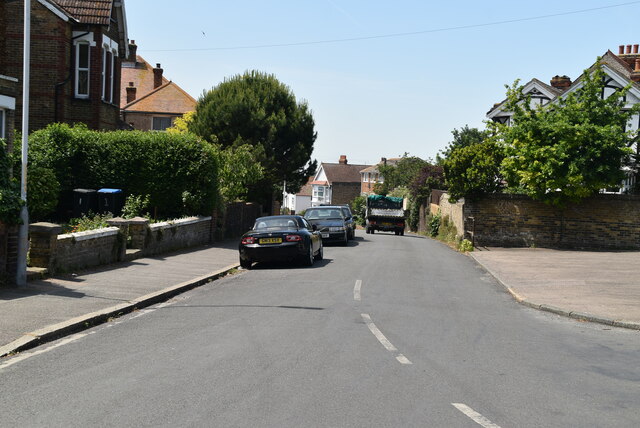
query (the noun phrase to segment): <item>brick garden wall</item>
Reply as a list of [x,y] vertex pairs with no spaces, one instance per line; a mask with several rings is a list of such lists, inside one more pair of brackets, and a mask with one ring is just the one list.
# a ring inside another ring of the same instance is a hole
[[[123,219],[114,219],[116,226],[89,231],[58,235],[61,226],[47,223],[35,223],[30,226],[30,266],[47,268],[51,272],[66,272],[148,256],[206,244],[210,242],[212,217],[192,217],[171,222],[166,222],[149,225],[147,219],[132,219],[132,224]],[[132,244],[133,253],[125,254],[128,240]],[[128,239],[130,234],[132,239]]]
[[193,217],[191,218],[181,219],[170,222],[163,222],[150,225],[142,254],[147,255],[157,254],[206,244],[210,242],[210,229],[211,217],[197,218]]
[[63,234],[58,236],[55,251],[52,255],[54,260],[53,264],[56,271],[70,271],[95,266],[113,263],[119,260],[119,249],[122,244],[122,238],[119,238],[118,233],[119,229],[116,227],[110,227],[92,231],[80,232],[69,234]]
[[469,217],[475,218],[475,236],[476,246],[507,246],[526,247],[530,246],[583,249],[604,249],[611,250],[640,249],[640,197],[624,195],[598,195],[561,210],[520,195],[507,195],[498,194],[487,196],[477,201],[467,201],[464,205],[464,217],[467,222],[466,229],[470,231]]

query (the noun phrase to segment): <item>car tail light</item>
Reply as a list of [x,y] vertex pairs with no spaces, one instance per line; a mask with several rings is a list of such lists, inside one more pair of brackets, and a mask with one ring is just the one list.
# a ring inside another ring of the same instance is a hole
[[370,221],[370,224],[375,225],[376,223],[376,221]]
[[250,244],[254,244],[256,241],[255,237],[246,237],[242,239],[241,243],[244,245]]
[[397,226],[402,227],[404,227],[404,223],[398,223]]
[[286,235],[285,239],[286,239],[287,242],[295,242],[302,241],[302,237],[299,235]]

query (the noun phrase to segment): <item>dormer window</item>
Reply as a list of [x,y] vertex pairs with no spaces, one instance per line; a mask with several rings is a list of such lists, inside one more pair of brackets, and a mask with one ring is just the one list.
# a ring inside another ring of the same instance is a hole
[[89,75],[90,53],[90,45],[87,43],[78,43],[76,46],[76,59],[75,82],[75,96],[78,98],[89,98]]

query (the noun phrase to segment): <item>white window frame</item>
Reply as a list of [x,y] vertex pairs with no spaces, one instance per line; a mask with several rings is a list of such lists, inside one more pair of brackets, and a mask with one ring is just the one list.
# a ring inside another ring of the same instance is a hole
[[324,200],[325,190],[325,186],[314,186],[313,189],[313,196],[315,200]]
[[[75,49],[75,54],[74,75],[75,79],[74,86],[74,97],[82,99],[88,99],[90,96],[90,91],[91,87],[90,83],[91,75],[91,47],[95,47],[93,32],[73,31],[72,35]],[[79,64],[79,56],[80,52],[79,45],[88,45],[87,68],[80,69]],[[79,71],[87,71],[87,94],[80,94],[78,91],[79,75]]]
[[363,182],[368,183],[369,181],[369,174],[368,172],[364,172],[363,175]]
[[[103,43],[102,47],[103,51],[102,78],[102,100],[109,103],[113,103],[114,86],[115,78],[114,74],[115,72],[115,63],[118,53],[118,43],[103,35]],[[107,63],[107,59],[110,54],[109,86],[109,94],[106,93],[107,81],[106,82],[107,71],[106,67]]]
[[[91,47],[89,43],[76,43],[75,70],[75,97],[78,98],[88,99],[90,92],[90,75]],[[81,72],[86,72],[87,78],[86,93],[80,93],[79,82],[80,84],[80,79],[79,79]],[[80,67],[80,50],[85,47],[87,48],[87,67]]]

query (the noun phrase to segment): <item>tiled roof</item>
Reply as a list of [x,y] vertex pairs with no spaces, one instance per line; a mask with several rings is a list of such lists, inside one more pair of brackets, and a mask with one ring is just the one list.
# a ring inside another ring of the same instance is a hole
[[81,23],[87,24],[108,25],[110,24],[111,13],[113,4],[113,0],[51,0],[67,13],[76,19]]
[[[137,100],[154,91],[154,78],[153,67],[140,56],[136,56],[137,61],[134,68],[133,62],[123,63],[121,70],[121,108],[123,108],[127,103],[126,87],[129,86],[129,82],[133,82],[136,89]],[[163,76],[162,81],[163,85],[170,81]]]
[[308,181],[300,190],[296,195],[299,196],[312,196],[313,187],[311,183],[312,183],[314,177],[312,176],[311,176]]
[[122,109],[128,112],[143,112],[166,113],[183,114],[189,111],[195,110],[196,102],[191,96],[174,83],[170,81],[169,82],[157,88],[150,93],[143,96],[124,106]]
[[360,171],[368,167],[370,165],[362,165],[334,163],[321,163],[327,178],[330,183],[360,183],[361,180]]
[[[378,172],[378,167],[383,164],[383,161],[382,161],[378,163],[378,164],[370,166],[360,171],[361,173],[370,172]],[[394,166],[398,164],[398,162],[403,159],[401,158],[387,158],[386,160],[386,164],[390,166]]]

